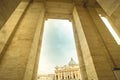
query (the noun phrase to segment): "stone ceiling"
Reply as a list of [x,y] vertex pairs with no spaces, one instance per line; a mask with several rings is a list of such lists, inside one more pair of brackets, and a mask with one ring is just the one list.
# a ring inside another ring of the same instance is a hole
[[47,1],[56,2],[60,2],[73,3],[73,2],[77,4],[83,4],[92,5],[96,4],[96,0],[33,0],[36,1],[42,1],[46,2]]
[[65,19],[69,19],[69,21],[72,17],[72,14],[74,6],[74,4],[86,6],[92,6],[97,3],[96,2],[95,0],[33,0],[35,1],[39,1],[44,2],[45,6],[46,10],[45,8],[46,12],[46,18],[56,18]]

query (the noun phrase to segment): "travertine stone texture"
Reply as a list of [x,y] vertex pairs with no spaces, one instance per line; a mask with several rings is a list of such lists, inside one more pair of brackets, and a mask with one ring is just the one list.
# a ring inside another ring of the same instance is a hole
[[[39,50],[40,52],[42,38],[43,30],[44,17],[47,18],[52,18],[71,19],[71,21],[73,17],[74,32],[76,43],[79,61],[80,63],[80,71],[82,78],[82,80],[116,80],[115,73],[119,78],[120,76],[119,71],[115,72],[112,68],[120,68],[120,45],[117,44],[104,24],[101,20],[99,16],[99,13],[96,12],[95,7],[96,1],[100,4],[101,8],[97,6],[102,12],[100,13],[107,15],[108,20],[109,20],[114,27],[113,27],[117,32],[120,37],[120,1],[120,0],[108,0],[110,1],[105,0],[46,0],[32,0],[34,1],[28,0],[21,0],[23,1],[17,0],[3,0],[0,2],[0,80],[36,80],[39,55],[40,55]],[[16,6],[19,4],[18,8]],[[104,13],[105,10],[107,14]]]
[[[38,22],[39,24],[38,20],[40,20],[40,18],[44,19],[42,18],[44,17],[38,17],[41,16],[41,12],[43,12],[42,9],[43,9],[43,5],[40,3],[31,3],[31,4],[26,12],[23,17],[23,18],[20,23],[19,22],[18,28],[10,44],[5,52],[3,57],[2,58],[0,62],[0,80],[23,80],[23,78],[25,78],[27,74],[31,74],[31,72],[33,73],[32,69],[30,68],[34,66],[34,63],[32,64],[31,60],[34,60],[32,61],[34,61],[35,55],[32,56],[31,54],[36,54],[37,52],[36,53],[37,49],[36,46],[38,46],[38,42],[39,38],[38,35],[40,35],[35,33],[40,33],[41,29],[41,28],[38,28]],[[31,71],[27,73],[28,68]],[[31,65],[29,65],[29,62],[31,62]],[[32,76],[33,75],[28,76],[31,78]],[[7,28],[8,31],[11,29]],[[25,79],[28,80],[32,80],[30,79]],[[30,57],[32,59],[30,60]],[[41,25],[39,26],[41,27]],[[29,60],[31,61],[27,61]],[[42,14],[43,16],[43,13]],[[35,41],[36,40],[38,41]]]
[[112,24],[115,24],[113,26],[120,38],[120,4],[115,11],[114,11],[110,17],[107,18],[110,19]]
[[72,3],[58,2],[56,2],[46,1],[45,5],[46,13],[46,17],[48,18],[52,18],[56,19],[54,18],[59,19],[57,18],[62,19],[68,19],[72,18],[72,14],[74,6],[74,4]]
[[98,15],[95,9],[96,8],[89,8],[89,13],[91,14],[92,18],[94,21],[100,34],[102,39],[103,39],[103,42],[106,48],[106,49],[108,52],[107,56],[108,56],[110,64],[111,64],[111,68],[120,67],[120,59],[119,55],[120,57],[119,51],[120,53],[120,47],[114,39],[110,32],[106,27],[102,20],[100,19],[99,14]]
[[0,3],[0,29],[4,23],[5,23],[12,13],[21,0],[1,0]]
[[[97,1],[104,10],[106,12],[107,16],[106,16],[109,21],[113,27],[114,29],[117,33],[120,38],[120,15],[119,17],[120,11],[120,0],[108,0],[110,1],[104,0],[97,0]],[[105,15],[104,14],[104,16],[105,16]]]
[[[76,7],[76,8],[73,13],[74,18],[78,35],[80,41],[80,45],[82,50],[83,56],[85,63],[85,65],[88,77],[88,80],[115,80],[115,76],[114,75],[110,64],[108,60],[107,61],[107,56],[105,55],[109,52],[107,51],[99,32],[98,31],[96,27],[96,25],[93,20],[87,8],[80,7]],[[96,16],[93,17],[96,19]]]
[[112,15],[113,12],[117,9],[120,4],[120,0],[112,0],[106,1],[108,0],[96,0],[99,4],[109,16]]
[[120,57],[119,51],[120,53],[120,47],[114,39],[110,32],[106,27],[102,21],[97,13],[94,8],[89,8],[89,11],[95,23],[100,34],[102,39],[103,39],[103,42],[105,46],[108,53],[106,55],[107,60],[108,60],[112,70],[114,69],[112,68],[119,68],[120,66],[120,59],[119,55]]
[[[73,0],[48,0],[46,1],[56,2],[62,2],[69,3],[73,2]],[[34,0],[32,1],[36,1],[39,2],[37,1],[44,2],[45,2],[45,0]]]
[[[83,77],[83,80],[87,80],[92,79],[98,80],[97,75],[95,71],[95,68],[90,54],[90,50],[89,50],[87,42],[85,36],[82,26],[79,16],[79,11],[76,10],[76,8],[74,8],[73,15],[73,19],[75,23],[75,27],[78,37],[78,39],[80,43],[77,43],[80,45],[81,49],[81,51],[83,55],[82,58],[83,56],[84,64],[86,69],[87,75],[88,78],[84,78],[84,77],[85,76],[80,76]],[[89,67],[92,73],[89,73],[89,75],[87,69],[88,69],[89,69]],[[85,14],[83,13],[84,14],[80,16],[82,16]],[[87,58],[84,57],[85,55],[86,57]],[[86,73],[82,74],[84,75]],[[78,56],[79,58],[79,53]],[[89,62],[89,66],[88,64]]]
[[25,12],[25,9],[26,11],[28,4],[29,6],[29,1],[27,2],[22,1],[18,6],[10,17],[4,25],[0,30],[0,39],[1,37],[0,42],[0,57],[3,55],[6,48],[7,46],[8,48],[8,44],[10,43],[12,37],[13,37],[16,30],[21,19]]
[[[79,62],[79,66],[80,70],[81,80],[88,80],[87,71],[86,73],[85,63],[83,57],[83,55],[80,44],[78,43],[80,43],[78,35],[75,24],[76,23],[78,22],[75,22],[77,19],[73,21],[73,29],[75,41],[76,44],[77,54]],[[79,22],[77,25],[79,26],[80,25]]]
[[[33,37],[31,46],[29,55],[27,64],[25,73],[24,78],[23,80],[35,80],[35,76],[37,76],[37,71],[36,67],[37,69],[39,58],[38,60],[39,56],[40,53],[39,52],[41,46],[42,38],[43,29],[44,19],[44,12],[45,14],[44,5],[41,3],[34,3],[34,5],[33,10],[34,8],[33,12],[35,10],[35,7],[36,9],[36,10],[40,10],[40,12],[38,11],[37,12],[35,11],[34,14],[35,12],[37,17],[38,17],[38,20],[34,22],[37,22],[36,29],[34,25],[35,30],[34,37]],[[37,15],[38,13],[40,15],[38,16]],[[35,18],[34,20],[36,20]]]

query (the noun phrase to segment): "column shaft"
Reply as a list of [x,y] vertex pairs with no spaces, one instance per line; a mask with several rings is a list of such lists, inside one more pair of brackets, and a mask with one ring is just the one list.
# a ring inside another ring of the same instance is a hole
[[[20,12],[22,12],[25,10],[21,8],[27,7],[26,6],[26,2],[28,2],[26,1],[20,6],[19,7],[18,12],[15,13],[16,14],[15,16],[13,12],[13,16],[14,18],[10,20],[11,22],[11,28],[8,24],[4,27],[4,31],[6,28],[6,32],[8,32],[5,37],[4,35],[4,40],[2,41],[6,41],[5,39],[9,38],[8,35],[9,32],[10,34],[9,34],[10,36],[13,31],[14,32],[14,36],[13,34],[12,37],[10,44],[9,42],[9,46],[7,45],[8,48],[5,50],[4,55],[5,56],[2,56],[0,64],[0,80],[32,80],[34,73],[34,68],[36,64],[36,58],[38,53],[37,51],[39,46],[38,46],[40,39],[40,35],[42,30],[42,26],[44,19],[44,15],[43,11],[44,9],[42,4],[38,2],[39,3],[31,3],[30,5],[22,17],[21,21],[16,22],[15,20],[20,18],[19,16]],[[18,27],[16,30],[16,32],[15,32],[10,29],[13,29],[14,25]],[[19,23],[19,25],[15,25],[18,23]],[[1,35],[0,37],[2,38]],[[16,17],[18,18],[15,18]]]
[[[96,25],[93,20],[90,14],[89,13],[88,9],[86,8],[76,6],[76,8],[74,9],[73,16],[75,21],[76,19],[75,23],[78,36],[80,44],[83,57],[85,63],[86,73],[87,71],[88,80],[115,80],[115,77],[108,60],[107,61],[106,53],[108,53],[108,51],[107,51],[99,32],[97,29]],[[94,18],[96,18],[95,15]]]

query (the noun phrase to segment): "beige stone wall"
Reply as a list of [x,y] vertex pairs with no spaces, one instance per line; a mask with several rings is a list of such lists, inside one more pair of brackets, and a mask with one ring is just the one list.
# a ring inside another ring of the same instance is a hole
[[[107,1],[103,4],[107,6],[108,5],[109,5],[109,8],[107,10],[112,13],[110,14],[112,15],[106,14],[103,12],[102,12],[104,15],[109,21],[115,31],[120,38],[120,15],[119,17],[120,11],[120,0],[112,0],[111,4],[109,4],[111,2],[107,3]],[[119,59],[120,53],[119,55],[120,49],[120,45],[118,45],[116,41],[115,41],[111,35],[108,36],[107,34],[111,32],[105,33],[104,31],[104,35],[103,38],[105,41],[105,43],[107,47],[109,52],[112,59],[112,61],[114,65],[115,69],[116,67],[120,68],[120,57]],[[101,34],[103,34],[102,32]],[[112,9],[114,10],[111,10]]]
[[[76,44],[80,44],[80,45],[82,52],[83,56],[82,56],[84,60],[85,65],[84,63],[86,69],[87,75],[88,78],[85,77],[83,75],[82,78],[83,80],[86,79],[87,80],[91,77],[95,79],[96,80],[98,80],[94,67],[93,63],[91,59],[93,59],[89,56],[91,56],[89,51],[88,44],[87,44],[84,32],[82,28],[82,25],[79,17],[79,13],[80,11],[83,15],[81,15],[82,17],[84,14],[85,13],[81,10],[76,10],[76,7],[73,12],[73,19],[75,23],[75,27],[78,37],[79,43]],[[91,73],[88,72],[87,69],[90,69],[92,72],[92,75],[90,75]],[[82,73],[84,71],[83,69]],[[86,73],[82,74],[84,75]],[[85,17],[84,19],[86,19]]]
[[[85,64],[86,72],[87,72],[88,80],[94,79],[95,80],[105,80],[103,79],[110,80],[115,80],[115,77],[113,71],[112,72],[113,66],[111,66],[111,63],[114,63],[109,61],[112,60],[108,58],[108,54],[110,53],[108,50],[109,47],[104,44],[103,39],[101,35],[102,34],[109,34],[102,31],[106,30],[104,25],[104,27],[102,27],[103,22],[102,24],[102,22],[99,23],[100,18],[97,13],[96,13],[92,15],[91,16],[91,12],[94,12],[95,10],[95,9],[79,7],[76,7],[76,8],[73,13],[73,18],[75,21],[75,25],[77,30],[75,31],[77,31],[80,44],[84,60]],[[98,28],[97,27],[101,28],[102,29],[101,31],[103,32],[99,32]],[[111,38],[108,38],[106,39],[110,39]],[[113,38],[112,39],[111,37],[112,41],[113,39]],[[118,60],[113,60],[116,61]],[[92,19],[93,17],[94,19]],[[99,24],[98,26],[98,22]],[[113,53],[112,51],[111,53]],[[94,21],[95,20],[95,23]],[[110,55],[109,56],[110,58]]]
[[1,0],[0,3],[0,29],[7,20],[15,9],[17,5],[18,5],[21,0]]
[[109,19],[110,19],[111,23],[112,23],[115,30],[119,36],[120,38],[120,15],[119,17],[120,11],[120,6],[118,7],[117,8],[112,14]]
[[[30,51],[28,58],[27,65],[25,73],[24,78],[23,80],[36,80],[37,79],[36,75],[37,77],[37,70],[39,58],[40,56],[39,57],[40,53],[40,48],[41,50],[40,46],[41,48],[42,36],[43,32],[44,18],[45,14],[44,5],[43,3],[38,3],[34,2],[33,5],[34,5],[33,9],[33,13],[34,13],[36,14],[32,16],[36,17],[36,19],[31,18],[32,22],[33,20],[37,23],[36,24],[35,26],[32,26],[36,29],[35,30],[34,36],[32,40],[33,40]],[[34,27],[36,26],[36,28]]]
[[[109,30],[108,32],[108,30],[102,21],[100,20],[98,15],[95,15],[97,13],[94,9],[90,10],[92,9],[89,10],[92,17],[94,21],[97,26],[97,28],[100,33],[101,37],[103,40],[103,42],[105,46],[108,53],[106,54],[106,58],[108,61],[111,67],[111,70],[114,71],[113,69],[116,68],[120,68],[120,58],[119,57],[120,53],[119,55],[120,49],[120,47],[114,39],[110,32]],[[108,21],[110,19],[109,17]],[[113,29],[115,27],[114,25]],[[96,18],[94,17],[96,16]],[[111,23],[112,25],[112,22]]]
[[120,0],[112,0],[106,1],[108,0],[96,0],[99,4],[109,16],[112,15],[113,12],[117,9],[120,4]]
[[[117,68],[115,67],[120,68],[120,57],[119,59],[120,53],[119,55],[120,49],[120,45],[117,44],[117,43],[111,34],[111,33],[106,27],[105,29],[106,26],[100,21],[102,20],[98,20],[96,17],[96,19],[94,18],[95,14],[91,11],[91,15],[92,15],[94,20],[96,24],[96,25],[101,26],[105,26],[103,27],[98,27],[99,30],[102,37],[104,41],[104,43],[109,53],[108,55],[110,60],[109,61],[112,66],[112,68]],[[120,29],[119,24],[120,26],[119,21],[119,17],[120,19],[119,15],[120,11],[119,10],[119,6],[112,14],[111,16],[108,16],[103,10],[99,8],[99,9],[98,13],[103,15],[103,16],[107,18],[107,19],[110,23],[112,26],[112,27],[120,38],[120,31],[119,27]]]
[[[39,53],[41,45],[42,36],[43,30],[44,16],[45,12],[44,7],[44,6],[46,6],[39,2],[36,2],[30,3],[30,0],[21,1],[19,5],[15,10],[15,8],[19,2],[18,0],[16,1],[6,0],[2,0],[0,3],[0,27],[3,23],[4,25],[0,28],[0,80],[32,80],[36,79],[38,61],[39,57]],[[82,75],[82,79],[85,80],[116,80],[115,76],[113,72],[113,68],[120,68],[120,45],[117,44],[110,33],[101,20],[98,14],[93,6],[85,8],[81,6],[76,6],[73,11],[73,16],[74,30],[77,47],[78,52],[78,56],[80,64],[80,70]],[[119,35],[120,31],[120,26],[119,28],[120,22],[119,10],[120,8],[119,3],[116,2],[119,0],[110,0],[109,2],[106,0],[97,0],[97,1],[105,11],[106,12],[108,16],[107,17],[115,27]],[[68,14],[72,15],[72,14],[73,4]],[[56,5],[58,9],[61,4],[56,3]],[[57,0],[51,0],[53,1],[60,2]],[[119,70],[117,73],[119,77]],[[13,13],[10,17],[10,15],[13,11]],[[58,16],[56,17],[59,17],[59,15],[57,12]],[[69,3],[72,1],[68,1]],[[113,3],[113,7],[111,6]],[[61,1],[64,2],[63,0]],[[4,8],[3,6],[4,3]]]
[[110,1],[104,0],[97,0],[97,1],[103,9],[105,12],[109,21],[110,21],[114,29],[117,33],[119,36],[120,38],[120,15],[119,17],[120,11],[120,0],[108,0]]
[[[44,13],[43,9],[44,11],[43,5],[40,3],[31,3],[26,11],[22,17],[21,22],[20,20],[19,25],[17,25],[16,31],[15,33],[13,28],[14,35],[7,35],[7,34],[5,35],[5,32],[4,35],[4,36],[0,36],[1,38],[6,36],[6,35],[8,36],[8,39],[11,36],[13,36],[12,40],[9,44],[8,48],[3,52],[2,53],[4,54],[0,62],[0,80],[23,80],[23,77],[26,80],[31,80],[33,76],[34,77],[32,73],[34,73],[33,68],[34,70],[35,65],[36,55],[38,54],[38,50],[37,47],[40,46],[40,36],[42,29],[41,27],[43,26]],[[18,7],[18,10],[19,11],[24,11],[24,9],[19,9],[20,8],[24,8],[29,4],[23,3],[22,5]],[[14,18],[20,14],[21,13],[17,12],[16,11],[14,15],[13,13]],[[8,27],[6,26],[2,26],[6,29],[6,32],[12,31],[11,30],[11,28],[7,28],[7,29],[4,27]],[[11,23],[7,23],[9,24],[8,26],[14,23],[15,18]],[[0,35],[3,34],[3,33],[0,33]],[[4,41],[6,38],[3,40]],[[15,24],[14,26],[16,26]],[[33,55],[35,56],[32,56]]]

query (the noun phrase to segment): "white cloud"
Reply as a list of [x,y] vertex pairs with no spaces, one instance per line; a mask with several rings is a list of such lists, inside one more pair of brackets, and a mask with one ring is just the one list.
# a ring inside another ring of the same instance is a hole
[[60,66],[68,64],[68,63],[72,56],[74,60],[75,59],[76,62],[78,63],[76,51],[75,46],[73,32],[72,27],[72,23],[71,23],[67,20],[58,20],[60,21],[52,20],[48,20],[47,22],[46,20],[45,27],[43,35],[43,40],[40,59],[39,69],[39,73],[52,73],[54,72],[54,68],[56,65]]

